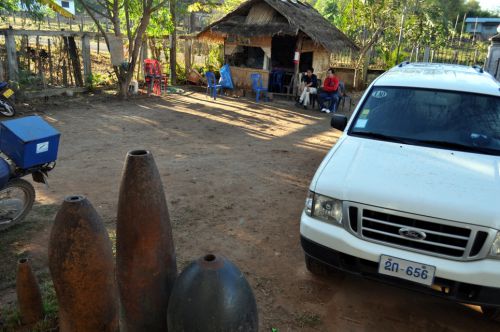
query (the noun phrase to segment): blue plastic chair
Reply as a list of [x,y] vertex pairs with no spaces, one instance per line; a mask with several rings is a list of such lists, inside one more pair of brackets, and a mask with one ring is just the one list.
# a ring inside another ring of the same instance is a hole
[[256,101],[258,104],[260,97],[260,93],[262,92],[266,93],[266,98],[267,100],[267,95],[268,89],[263,87],[262,78],[261,74],[257,73],[252,73],[254,74],[251,74],[252,85],[252,89],[256,94]]
[[279,70],[271,72],[271,83],[270,87],[271,91],[281,93],[283,89],[283,83],[284,75],[284,71]]
[[209,71],[205,73],[205,76],[207,80],[207,95],[209,95],[210,94],[214,100],[216,100],[217,94],[217,90],[222,88],[222,85],[216,83],[215,73]]

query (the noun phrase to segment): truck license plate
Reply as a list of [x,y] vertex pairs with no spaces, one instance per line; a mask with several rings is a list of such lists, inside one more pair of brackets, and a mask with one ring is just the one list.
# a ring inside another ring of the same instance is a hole
[[411,281],[429,286],[433,284],[436,267],[424,264],[393,257],[385,255],[381,255],[380,258],[378,273],[396,277]]
[[14,91],[11,89],[7,89],[3,94],[5,98],[8,98],[14,94]]

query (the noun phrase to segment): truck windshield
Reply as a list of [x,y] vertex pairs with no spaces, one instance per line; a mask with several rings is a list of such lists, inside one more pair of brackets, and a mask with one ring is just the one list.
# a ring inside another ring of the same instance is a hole
[[349,134],[355,136],[401,143],[496,155],[500,155],[500,96],[493,96],[451,91],[393,87],[374,87],[363,104],[352,125]]

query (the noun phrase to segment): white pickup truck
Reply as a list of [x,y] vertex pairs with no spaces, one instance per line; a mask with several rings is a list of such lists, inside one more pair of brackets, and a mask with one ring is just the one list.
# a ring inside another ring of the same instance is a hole
[[332,117],[332,127],[343,131],[343,135],[325,157],[313,178],[301,220],[300,233],[308,270],[314,273],[324,273],[334,268],[405,287],[445,297],[455,301],[480,305],[485,315],[500,321],[500,85],[493,77],[477,67],[438,64],[402,63],[377,78],[366,91],[350,119],[337,114]]

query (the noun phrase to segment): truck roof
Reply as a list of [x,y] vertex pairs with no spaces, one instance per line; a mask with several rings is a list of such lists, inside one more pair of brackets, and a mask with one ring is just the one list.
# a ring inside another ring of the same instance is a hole
[[477,67],[448,64],[426,63],[411,63],[406,62],[394,67],[375,80],[374,86],[392,86],[407,87],[426,88],[442,90],[460,91],[467,92],[500,96],[500,83],[493,78],[490,74]]

